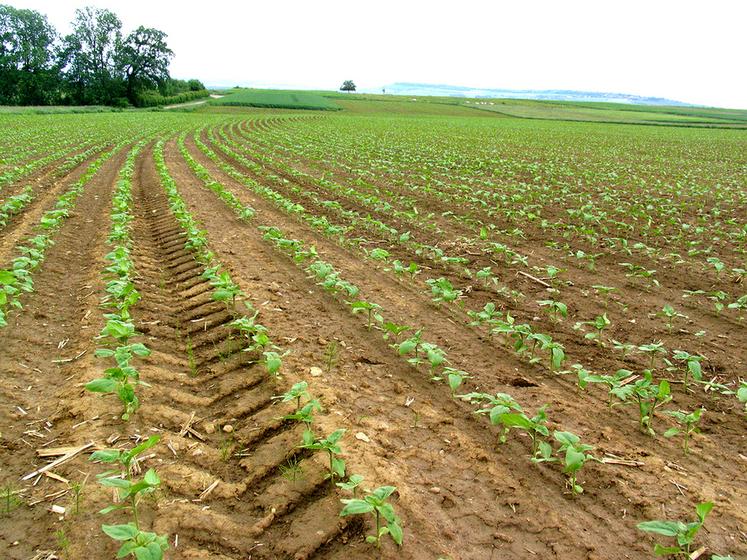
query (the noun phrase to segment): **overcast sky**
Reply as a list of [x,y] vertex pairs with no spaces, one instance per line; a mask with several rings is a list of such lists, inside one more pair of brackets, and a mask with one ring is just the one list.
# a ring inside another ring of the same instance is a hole
[[90,5],[112,9],[123,21],[126,32],[140,24],[165,31],[175,56],[170,71],[175,78],[197,77],[209,85],[247,85],[337,89],[344,79],[353,79],[360,88],[375,88],[398,81],[459,85],[481,88],[537,89],[569,89],[625,93],[662,97],[699,104],[747,109],[747,3],[742,0],[550,1],[545,0],[464,2],[381,0],[373,2],[344,1],[248,0],[201,1],[129,0],[0,0],[20,8],[32,8],[46,14],[61,33],[67,32],[76,8]]

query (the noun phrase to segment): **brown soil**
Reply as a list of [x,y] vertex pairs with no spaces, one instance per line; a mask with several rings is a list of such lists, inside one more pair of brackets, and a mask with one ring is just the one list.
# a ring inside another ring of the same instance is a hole
[[[223,304],[213,301],[201,267],[184,247],[184,238],[160,186],[150,146],[139,155],[133,186],[135,213],[133,255],[142,299],[132,310],[143,341],[154,351],[142,362],[141,408],[130,423],[119,421],[116,401],[85,392],[81,384],[99,375],[104,362],[92,356],[103,320],[100,301],[112,189],[125,152],[108,161],[86,189],[35,277],[36,292],[24,297],[25,307],[0,334],[0,483],[22,491],[23,502],[0,526],[0,557],[28,560],[40,551],[57,551],[65,558],[111,558],[117,550],[98,527],[124,518],[96,514],[111,498],[93,480],[102,469],[83,454],[53,471],[71,481],[87,480],[79,513],[74,513],[72,494],[64,483],[47,477],[20,483],[20,477],[45,463],[36,456],[37,448],[86,444],[123,446],[157,432],[163,438],[144,465],[156,467],[165,484],[155,499],[143,503],[143,525],[170,535],[169,559],[412,558],[418,559],[559,558],[618,559],[651,557],[652,541],[634,529],[637,522],[655,518],[692,518],[693,504],[710,498],[718,503],[699,539],[713,551],[747,552],[744,428],[733,401],[676,393],[678,406],[691,409],[703,403],[708,410],[690,455],[684,457],[677,441],[641,434],[632,407],[609,409],[601,391],[580,391],[571,377],[558,376],[515,356],[480,328],[468,327],[465,309],[478,309],[495,295],[476,286],[466,294],[463,307],[433,306],[422,282],[408,283],[284,213],[220,171],[188,140],[188,150],[228,189],[258,212],[250,224],[243,222],[192,174],[171,138],[165,152],[168,167],[192,213],[206,228],[211,249],[258,309],[275,342],[289,351],[280,380],[271,378],[231,337],[231,315]],[[311,245],[347,279],[361,288],[360,298],[381,303],[389,321],[425,327],[426,339],[447,349],[452,365],[474,373],[465,390],[510,393],[531,412],[548,402],[552,427],[576,432],[602,456],[608,454],[643,463],[639,467],[590,464],[580,474],[585,493],[571,498],[558,465],[532,465],[529,439],[512,432],[504,445],[498,445],[498,433],[466,403],[452,399],[447,388],[402,359],[336,296],[323,291],[304,271],[262,238],[261,225],[280,227],[287,235]],[[349,496],[324,479],[324,456],[300,450],[301,428],[281,418],[293,409],[272,399],[303,378],[324,406],[315,428],[320,434],[346,428],[342,445],[349,472],[364,475],[366,488],[389,484],[398,487],[393,502],[405,528],[405,545],[399,550],[388,541],[380,552],[363,541],[374,529],[369,519],[339,517],[340,499]],[[526,305],[503,300],[503,308],[564,344],[571,359],[604,372],[627,365],[583,338],[567,324],[552,324],[533,302],[545,298],[544,289],[507,266],[494,269],[510,286],[527,294]],[[728,360],[744,363],[746,335],[722,317],[698,315],[691,331],[706,327],[710,335],[696,348],[709,355],[709,372],[734,371]],[[575,284],[563,293],[571,314],[592,317],[605,309],[580,289],[611,273],[620,288],[627,283],[610,262],[601,262],[596,275],[574,267],[566,276]],[[658,319],[646,318],[633,325],[616,315],[614,337],[641,344],[661,337],[669,347],[682,335],[666,333]],[[636,314],[667,302],[669,291],[629,294],[629,285],[620,300]],[[423,261],[429,277],[446,276],[462,288],[467,285],[456,269]],[[382,214],[377,217],[431,243],[442,242],[428,229],[399,224]],[[536,241],[542,233],[529,231],[524,250],[540,259],[554,256]],[[673,294],[684,281],[675,271],[662,270],[659,281]],[[447,220],[438,220],[447,241],[469,232]],[[339,223],[339,215],[304,200],[304,206]],[[20,233],[41,209],[22,215],[15,231]],[[368,238],[397,252],[402,249],[365,231]],[[284,183],[256,178],[289,196]],[[48,511],[52,503],[69,509],[63,517]],[[300,161],[298,168],[312,174],[322,169]],[[641,370],[642,359],[633,356],[626,367]],[[736,338],[730,347],[717,337],[726,332]],[[337,355],[328,369],[324,361],[332,348]],[[322,375],[310,376],[311,367],[322,367]],[[301,468],[297,478],[288,467],[295,463]],[[277,122],[257,125],[258,134]],[[344,206],[355,209],[353,201],[339,199]],[[427,211],[444,211],[435,201]],[[339,172],[336,181],[353,180]]]

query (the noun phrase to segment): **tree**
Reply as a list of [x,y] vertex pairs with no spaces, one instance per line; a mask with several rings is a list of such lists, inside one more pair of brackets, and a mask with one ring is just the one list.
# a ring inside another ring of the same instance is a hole
[[59,70],[55,67],[53,47],[58,35],[44,15],[32,10],[24,9],[17,9],[7,5],[0,5],[0,103],[11,104],[43,104],[51,102],[56,95]]
[[122,95],[121,84],[116,84],[115,69],[115,55],[121,42],[121,33],[122,23],[114,13],[106,9],[87,7],[76,10],[74,21],[72,22],[73,32],[64,39],[61,55],[61,62],[75,102],[84,104],[93,103],[110,103]]
[[340,88],[341,91],[345,91],[350,92],[356,91],[356,86],[352,80],[345,80]]
[[159,30],[141,26],[129,34],[125,40],[118,44],[115,57],[118,74],[124,81],[126,85],[126,96],[131,103],[137,104],[136,94],[140,90],[159,87],[169,78],[168,68],[173,53],[166,45],[166,34]]

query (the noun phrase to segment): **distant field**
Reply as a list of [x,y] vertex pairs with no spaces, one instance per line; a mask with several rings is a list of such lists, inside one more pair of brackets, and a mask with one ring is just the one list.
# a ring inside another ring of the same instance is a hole
[[510,117],[553,120],[600,122],[607,123],[747,128],[747,111],[743,110],[702,107],[687,107],[640,105],[629,105],[621,103],[572,102],[516,99],[500,99],[423,96],[408,96],[373,94],[348,94],[318,91],[314,93],[334,101],[346,111],[357,113],[433,114],[459,116],[465,115],[464,110],[472,111],[476,109]]
[[571,102],[564,103],[526,100],[465,100],[463,103],[477,109],[496,112],[511,116],[523,118],[641,124],[663,124],[747,127],[747,114],[743,111],[733,111],[703,108],[690,108],[649,106],[613,104],[590,104]]
[[244,106],[249,107],[280,108],[315,110],[340,110],[336,104],[320,95],[313,93],[286,91],[252,90],[233,90],[232,92],[221,98],[211,100],[210,103],[214,105]]

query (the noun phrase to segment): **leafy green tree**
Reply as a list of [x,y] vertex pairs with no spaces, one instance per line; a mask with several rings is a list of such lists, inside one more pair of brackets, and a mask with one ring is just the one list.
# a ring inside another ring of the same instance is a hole
[[340,88],[341,91],[353,92],[356,91],[356,86],[352,80],[345,80]]
[[126,85],[126,96],[131,103],[136,104],[136,95],[139,90],[157,87],[169,79],[168,67],[173,54],[166,44],[166,34],[159,30],[140,26],[117,45],[115,57],[118,74],[123,78]]
[[106,9],[91,7],[76,10],[72,26],[73,32],[65,37],[61,54],[61,64],[64,68],[73,102],[82,104],[111,103],[122,94],[115,81],[115,63],[118,46],[121,44],[122,24],[117,15]]
[[54,44],[57,38],[57,34],[44,15],[32,10],[14,8],[8,5],[0,5],[0,104],[44,104],[53,102],[58,90],[59,71],[55,64]]

